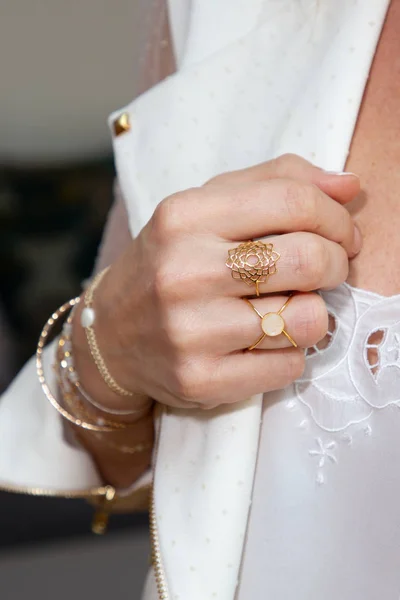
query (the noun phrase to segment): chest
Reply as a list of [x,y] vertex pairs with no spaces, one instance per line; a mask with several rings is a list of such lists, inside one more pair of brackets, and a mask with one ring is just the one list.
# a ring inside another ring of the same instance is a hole
[[347,163],[345,169],[360,174],[363,191],[349,208],[360,226],[364,237],[364,247],[359,256],[352,262],[349,280],[351,284],[387,295],[400,293],[400,270],[398,258],[400,251],[400,40],[398,33],[400,22],[400,1],[393,0],[381,36],[364,96]]

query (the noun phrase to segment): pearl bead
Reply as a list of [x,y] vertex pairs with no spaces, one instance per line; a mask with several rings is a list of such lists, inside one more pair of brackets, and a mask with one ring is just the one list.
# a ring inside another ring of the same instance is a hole
[[92,326],[95,320],[95,312],[92,308],[86,307],[82,310],[81,317],[81,323],[82,327],[86,328]]
[[279,314],[275,313],[267,313],[262,320],[262,329],[264,333],[268,336],[273,337],[280,335],[284,329],[285,325],[283,318]]

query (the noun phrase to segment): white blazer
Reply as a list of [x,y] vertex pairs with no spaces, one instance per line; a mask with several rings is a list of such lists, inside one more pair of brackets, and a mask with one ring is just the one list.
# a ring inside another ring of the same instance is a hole
[[[219,172],[246,167],[286,152],[295,152],[325,168],[338,171],[344,167],[363,92],[389,0],[350,1],[346,0],[221,0],[170,0],[173,33],[179,71],[110,117],[110,128],[122,112],[130,113],[131,130],[113,138],[119,182],[127,205],[131,235],[136,235],[151,216],[157,204],[167,195],[202,183]],[[157,569],[162,599],[234,600],[251,501],[260,427],[262,396],[255,396],[238,405],[209,412],[170,410],[161,417],[154,483],[154,517],[158,558]],[[0,405],[0,479],[4,485],[33,485],[61,490],[85,488],[101,484],[90,458],[82,451],[71,447],[63,440],[61,422],[41,395],[32,364],[28,364],[5,395]],[[204,531],[213,531],[213,544],[208,544]]]

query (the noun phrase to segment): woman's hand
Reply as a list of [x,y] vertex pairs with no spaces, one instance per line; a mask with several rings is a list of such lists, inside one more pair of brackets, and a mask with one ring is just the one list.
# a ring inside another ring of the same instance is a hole
[[[174,194],[160,203],[149,223],[107,273],[95,296],[97,340],[108,368],[121,386],[172,406],[208,408],[245,399],[255,394],[285,387],[301,375],[304,367],[304,348],[316,344],[327,333],[328,319],[326,306],[315,290],[333,288],[345,281],[348,274],[348,261],[361,249],[361,237],[348,212],[343,206],[360,192],[359,180],[355,175],[326,173],[295,155],[286,155],[262,165],[216,177],[202,187]],[[254,352],[242,352],[260,336],[260,320],[241,297],[254,295],[255,290],[232,278],[226,263],[229,250],[245,240],[267,237],[281,255],[277,273],[259,287],[261,294],[279,294],[254,299],[253,303],[262,314],[281,308],[288,290],[304,292],[293,298],[284,313],[287,331],[297,341],[299,348],[293,348],[285,337],[267,338]],[[81,372],[82,385],[95,397],[101,386],[102,402],[111,407],[131,406],[135,401],[115,397],[104,385],[92,365]],[[90,364],[83,332],[75,331],[75,351],[77,364]]]

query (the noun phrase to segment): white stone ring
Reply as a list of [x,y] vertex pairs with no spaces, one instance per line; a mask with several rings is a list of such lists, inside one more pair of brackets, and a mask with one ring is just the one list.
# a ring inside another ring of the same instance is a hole
[[251,306],[251,307],[260,318],[261,320],[262,335],[258,338],[256,342],[248,348],[249,352],[253,350],[263,341],[265,337],[275,337],[284,334],[286,337],[295,348],[297,344],[285,329],[285,321],[281,315],[293,297],[292,293],[278,312],[269,312],[264,315],[260,313],[250,300],[243,298],[244,301]]

